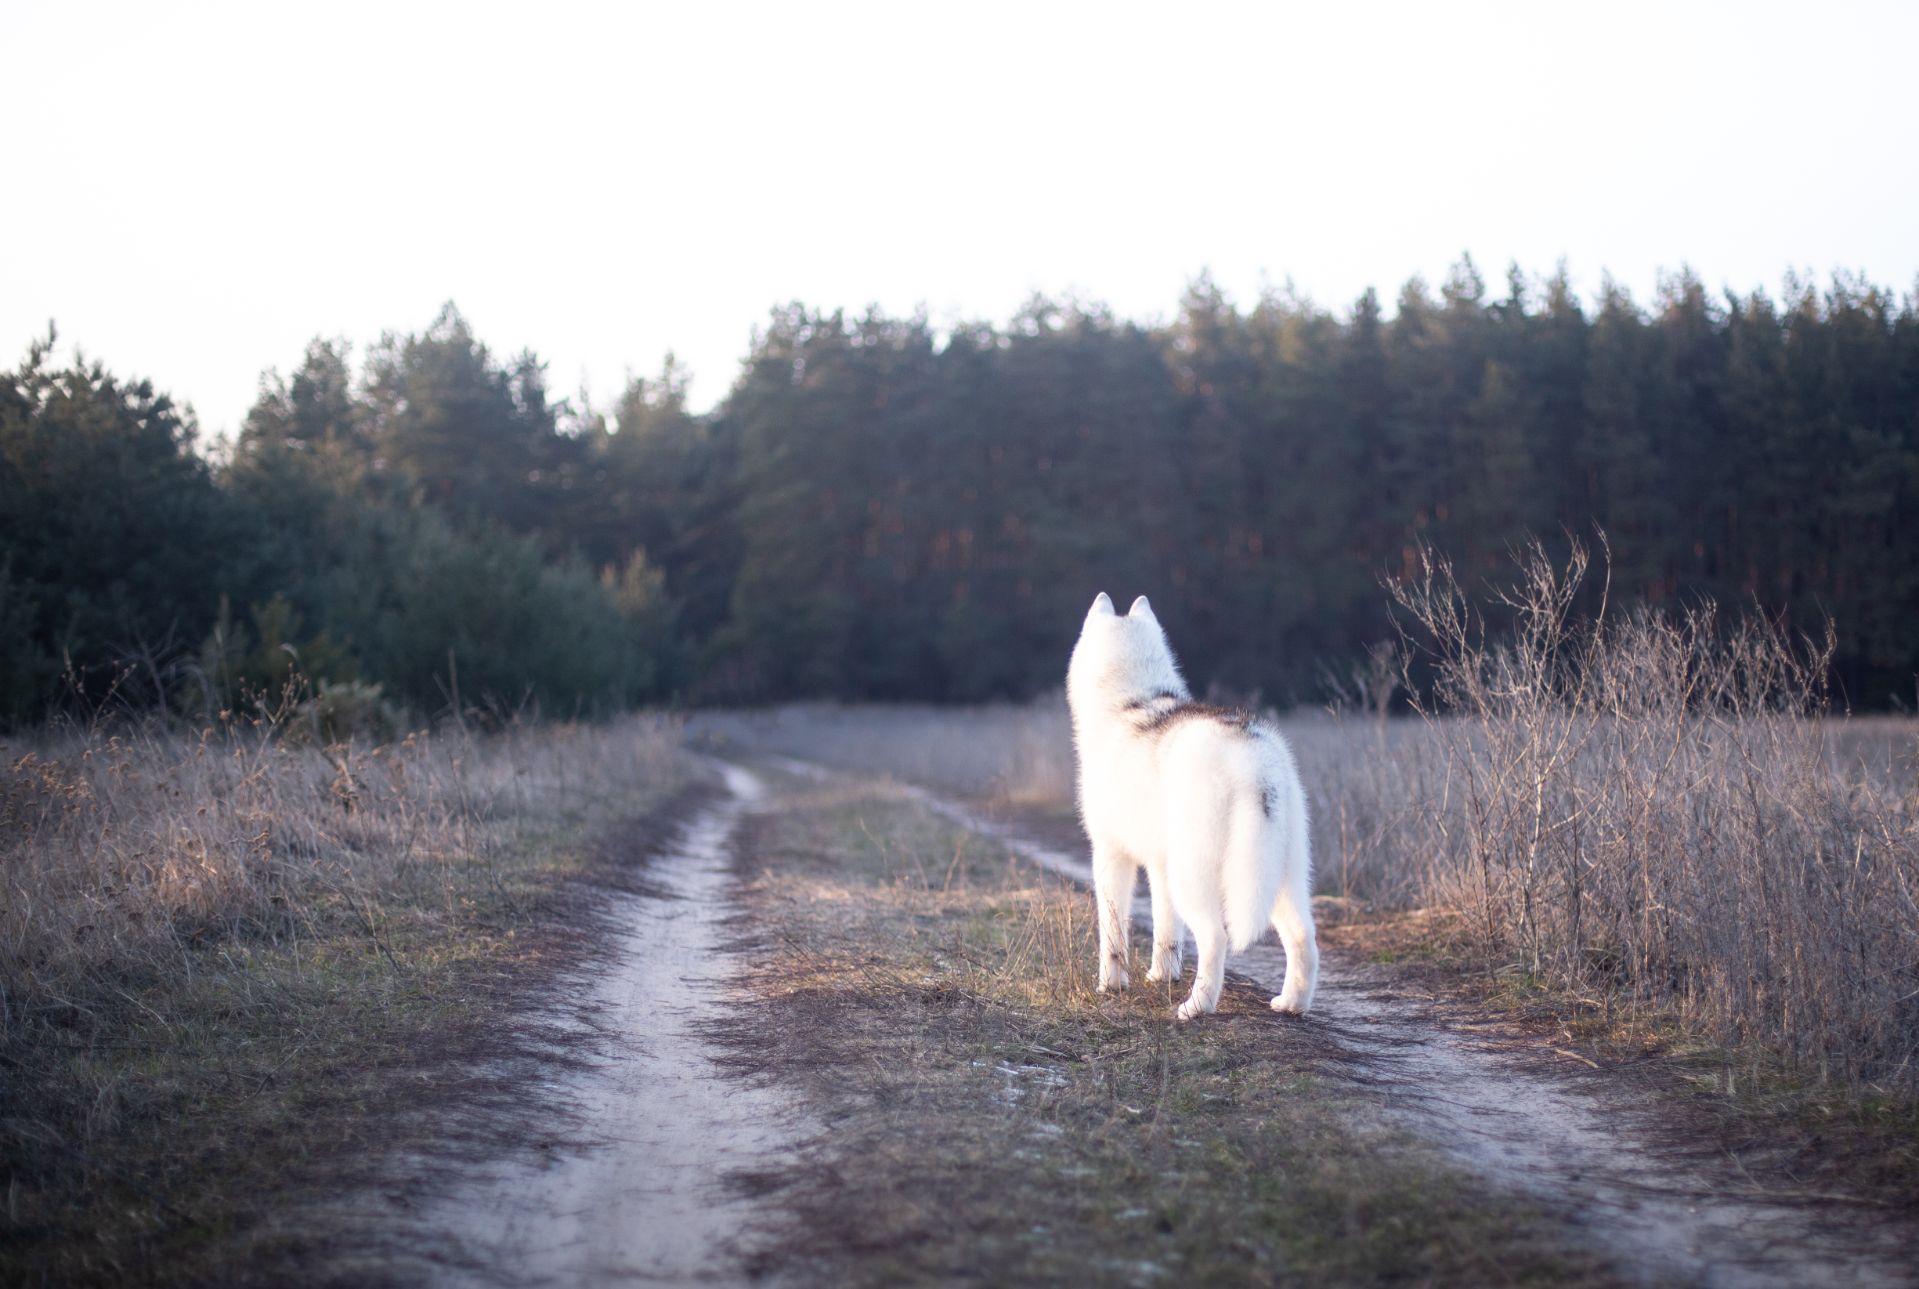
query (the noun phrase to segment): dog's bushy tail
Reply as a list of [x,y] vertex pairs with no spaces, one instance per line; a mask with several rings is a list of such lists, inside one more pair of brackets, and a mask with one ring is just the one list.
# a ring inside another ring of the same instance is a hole
[[1226,844],[1221,873],[1225,924],[1231,948],[1236,952],[1247,948],[1261,936],[1269,923],[1285,870],[1286,820],[1268,817],[1276,794],[1274,789],[1255,782],[1251,791],[1239,793],[1230,808]]

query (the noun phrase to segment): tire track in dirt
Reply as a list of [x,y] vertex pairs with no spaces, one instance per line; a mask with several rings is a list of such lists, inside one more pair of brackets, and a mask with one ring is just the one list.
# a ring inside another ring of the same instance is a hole
[[[1274,1022],[1312,1025],[1341,1049],[1342,1062],[1379,1095],[1386,1113],[1494,1189],[1518,1192],[1562,1217],[1573,1236],[1618,1262],[1621,1270],[1650,1284],[1791,1289],[1812,1285],[1919,1286],[1911,1233],[1875,1208],[1837,1196],[1771,1195],[1739,1172],[1736,1161],[1684,1142],[1665,1125],[1671,1114],[1651,1097],[1591,1073],[1572,1074],[1543,1064],[1541,1045],[1496,1026],[1461,1018],[1395,988],[1393,981],[1323,951],[1320,987],[1313,1013],[1303,1021]],[[929,809],[967,830],[991,838],[1035,866],[1090,888],[1092,874],[1083,853],[1062,851],[978,810],[914,785],[899,785]],[[1284,975],[1285,953],[1270,938],[1231,959],[1231,972],[1275,993]],[[815,780],[841,774],[804,761],[779,757],[779,767]],[[1135,921],[1150,927],[1150,905],[1142,894],[1135,902]]]
[[764,792],[758,778],[737,766],[721,765],[730,798],[699,816],[646,873],[648,894],[616,896],[615,917],[626,926],[587,998],[578,1002],[577,1023],[613,1046],[604,1059],[543,1081],[536,1094],[565,1104],[585,1146],[521,1152],[443,1196],[419,1220],[454,1239],[461,1256],[431,1269],[425,1279],[436,1284],[587,1285],[635,1282],[672,1285],[743,1282],[754,1247],[756,1204],[727,1183],[731,1175],[774,1167],[789,1159],[803,1131],[799,1109],[780,1091],[721,1077],[703,1033],[739,1000],[724,953],[732,876],[729,843],[741,816]]

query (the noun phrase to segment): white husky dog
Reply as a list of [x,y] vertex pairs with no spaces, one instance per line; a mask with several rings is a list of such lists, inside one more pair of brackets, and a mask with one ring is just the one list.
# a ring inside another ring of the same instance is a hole
[[1193,932],[1198,966],[1191,994],[1176,1010],[1182,1021],[1217,1009],[1227,951],[1247,948],[1272,924],[1286,947],[1287,965],[1283,989],[1270,1003],[1275,1010],[1303,1015],[1311,1005],[1319,967],[1310,898],[1311,876],[1305,796],[1290,749],[1278,732],[1249,714],[1193,702],[1164,634],[1144,595],[1121,617],[1103,592],[1092,605],[1071,658],[1067,688],[1079,764],[1079,806],[1091,845],[1100,938],[1100,991],[1127,987],[1130,913],[1136,869],[1145,867],[1151,890],[1154,953],[1147,981],[1178,979],[1182,923]]

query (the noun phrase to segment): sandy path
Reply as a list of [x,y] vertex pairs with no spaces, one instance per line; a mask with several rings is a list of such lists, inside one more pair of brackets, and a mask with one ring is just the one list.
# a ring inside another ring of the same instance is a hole
[[[1841,1200],[1767,1194],[1725,1157],[1676,1144],[1661,1125],[1668,1113],[1653,1098],[1589,1072],[1554,1069],[1538,1042],[1515,1043],[1517,1035],[1443,1014],[1428,1001],[1396,991],[1390,981],[1326,953],[1314,1012],[1307,1022],[1331,1036],[1383,1097],[1388,1113],[1496,1190],[1518,1191],[1562,1216],[1570,1232],[1649,1284],[1708,1287],[1919,1286],[1919,1259],[1908,1232],[1888,1225],[1877,1210]],[[921,789],[907,789],[931,809],[971,831],[990,836],[1031,863],[1084,885],[1091,885],[1085,852],[1057,849],[961,803]],[[1284,951],[1270,939],[1229,960],[1229,970],[1275,994],[1284,976]],[[827,773],[805,762],[782,760],[781,765],[810,777]],[[1150,925],[1150,908],[1142,892],[1134,907],[1137,921]]]
[[775,1167],[788,1158],[801,1129],[795,1105],[775,1091],[719,1077],[701,1031],[738,1001],[722,950],[730,877],[728,843],[741,814],[763,792],[758,780],[741,768],[725,766],[730,799],[700,816],[646,874],[659,895],[620,897],[619,915],[627,927],[583,1012],[617,1047],[592,1068],[557,1079],[547,1088],[576,1110],[588,1148],[557,1153],[523,1152],[446,1195],[419,1218],[432,1229],[452,1236],[461,1252],[460,1265],[441,1265],[429,1277],[434,1283],[588,1286],[610,1284],[686,1285],[741,1282],[754,1237],[752,1202],[725,1184],[734,1170]]

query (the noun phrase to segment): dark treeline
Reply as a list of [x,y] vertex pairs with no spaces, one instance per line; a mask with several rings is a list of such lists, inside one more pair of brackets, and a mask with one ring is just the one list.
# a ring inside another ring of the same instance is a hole
[[551,399],[537,358],[496,359],[450,307],[424,334],[382,339],[355,367],[344,344],[317,341],[290,377],[269,375],[237,441],[213,465],[192,449],[192,427],[164,396],[90,366],[55,371],[38,346],[0,391],[0,702],[15,719],[104,688],[197,714],[268,689],[294,665],[315,684],[383,684],[386,695],[425,712],[467,701],[575,712],[670,698],[749,701],[803,696],[958,701],[1027,695],[1057,683],[1081,613],[1096,592],[1151,593],[1197,681],[1282,702],[1306,698],[1392,630],[1379,578],[1405,570],[1422,543],[1450,554],[1467,586],[1499,575],[1525,537],[1608,534],[1614,600],[1674,604],[1698,595],[1758,607],[1808,631],[1838,623],[1837,682],[1855,705],[1910,701],[1919,660],[1919,303],[1850,277],[1788,284],[1783,297],[1714,295],[1688,273],[1666,280],[1648,308],[1610,284],[1585,304],[1559,275],[1492,288],[1464,261],[1436,293],[1414,280],[1387,313],[1370,291],[1343,317],[1281,292],[1240,309],[1202,278],[1169,326],[1146,327],[1082,305],[1035,301],[1007,323],[938,331],[924,319],[776,309],[720,407],[694,416],[672,363],[603,411]]

